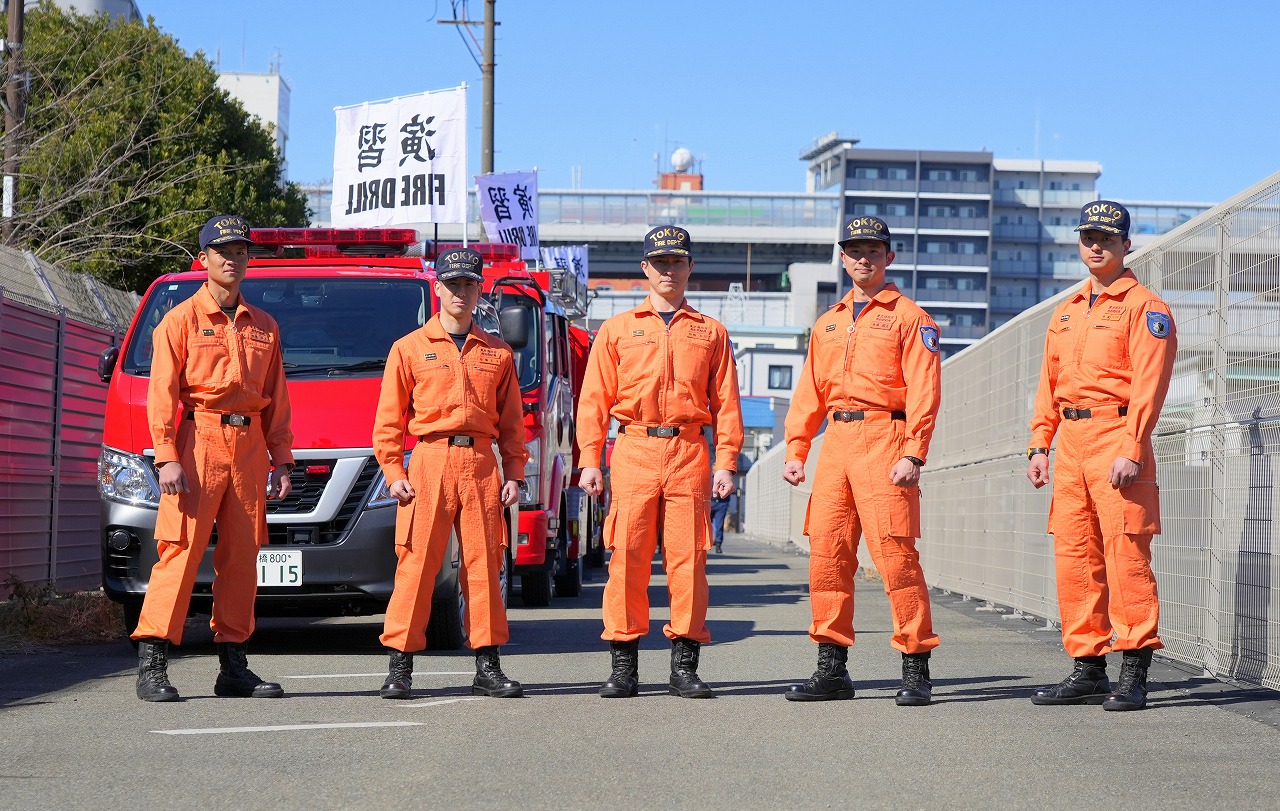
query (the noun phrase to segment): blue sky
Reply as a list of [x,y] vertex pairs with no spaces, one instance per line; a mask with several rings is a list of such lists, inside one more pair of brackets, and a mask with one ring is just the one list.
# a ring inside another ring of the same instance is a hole
[[[865,147],[992,151],[997,157],[1090,160],[1102,163],[1101,193],[1123,199],[1218,202],[1280,169],[1280,140],[1274,118],[1280,63],[1276,56],[1280,3],[1240,0],[1226,3],[1126,0],[1089,4],[1036,0],[1005,2],[910,0],[786,3],[708,0],[497,0],[495,170],[539,169],[542,188],[569,188],[576,166],[584,189],[648,189],[656,173],[655,156],[685,145],[700,159],[708,188],[741,191],[804,191],[801,148],[830,130],[858,138]],[[481,74],[454,26],[436,24],[453,16],[450,0],[217,0],[135,0],[189,52],[200,50],[226,70],[266,71],[276,57],[291,88],[289,177],[300,182],[332,177],[334,106],[469,84],[472,170],[479,170]],[[483,0],[468,0],[470,18],[483,18]]]

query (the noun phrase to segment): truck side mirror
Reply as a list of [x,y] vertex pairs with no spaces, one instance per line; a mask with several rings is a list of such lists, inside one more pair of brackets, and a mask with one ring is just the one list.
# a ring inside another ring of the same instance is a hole
[[529,308],[516,305],[503,308],[499,314],[501,338],[515,350],[523,349],[529,344],[531,329],[531,320]]
[[119,347],[113,346],[101,352],[98,360],[97,367],[97,372],[101,381],[105,383],[109,382],[114,369],[117,363],[119,352]]

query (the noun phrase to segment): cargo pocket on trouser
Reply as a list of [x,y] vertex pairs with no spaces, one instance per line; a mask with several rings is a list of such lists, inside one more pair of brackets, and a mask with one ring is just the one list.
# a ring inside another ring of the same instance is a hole
[[710,520],[710,505],[708,500],[700,495],[693,497],[693,510],[694,514],[693,529],[694,550],[707,551],[712,548],[712,534]]
[[920,534],[920,505],[918,488],[894,488],[895,492],[881,494],[871,497],[875,508],[877,525],[883,538],[894,537],[918,538]]
[[624,502],[614,497],[611,502],[609,511],[605,523],[603,535],[605,547],[610,550],[616,549],[617,535],[620,527],[625,530],[626,524],[625,519],[620,515],[624,508]]
[[1157,483],[1153,481],[1139,481],[1121,489],[1120,493],[1123,499],[1123,520],[1122,531],[1128,535],[1145,535],[1161,533],[1160,521],[1159,492]]

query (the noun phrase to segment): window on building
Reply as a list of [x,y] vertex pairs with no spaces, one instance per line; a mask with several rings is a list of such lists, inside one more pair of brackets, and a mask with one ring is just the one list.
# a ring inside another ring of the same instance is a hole
[[1050,181],[1048,185],[1048,190],[1062,190],[1063,186],[1062,181]]
[[938,277],[928,277],[924,279],[924,285],[925,289],[934,290],[938,290],[955,289],[949,279]]
[[957,252],[961,254],[972,255],[977,254],[977,246],[975,243],[962,241],[957,244]]
[[792,387],[792,367],[788,365],[774,365],[770,364],[768,368],[768,389],[790,390]]
[[907,242],[904,240],[894,240],[892,250],[896,253],[902,252],[908,249]]
[[958,216],[964,218],[977,218],[979,215],[977,206],[960,206],[958,210]]
[[950,216],[950,206],[941,206],[933,205],[926,207],[926,212],[929,217],[946,217]]
[[853,211],[854,215],[879,215],[879,206],[874,203],[858,203],[853,206]]
[[878,179],[880,176],[880,169],[877,167],[856,167],[854,171],[854,175],[856,178],[867,179]]
[[929,254],[935,254],[948,253],[952,252],[952,246],[950,242],[934,241],[925,242],[925,252]]
[[894,180],[906,180],[910,179],[908,169],[904,167],[888,167],[886,170],[886,178]]
[[978,289],[977,280],[970,278],[960,278],[956,280],[956,289],[961,290],[974,290]]
[[1081,184],[1077,182],[1072,184],[1072,189],[1073,191],[1077,191],[1081,190]]
[[965,182],[978,182],[978,171],[971,169],[963,169],[958,171],[958,180]]
[[884,207],[884,214],[891,216],[909,216],[907,204],[886,204]]
[[905,289],[909,287],[909,282],[907,277],[899,276],[887,276],[886,280],[896,285],[901,289]]
[[932,181],[950,181],[952,178],[952,172],[948,169],[929,169],[926,173],[926,179]]

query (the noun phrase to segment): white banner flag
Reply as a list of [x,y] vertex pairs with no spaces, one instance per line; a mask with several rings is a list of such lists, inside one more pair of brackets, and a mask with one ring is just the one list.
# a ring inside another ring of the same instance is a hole
[[521,247],[521,258],[525,260],[537,260],[539,243],[538,231],[539,213],[538,206],[537,173],[533,171],[480,175],[475,178],[483,225],[489,241],[515,244]]
[[542,262],[547,267],[571,270],[575,273],[581,286],[586,289],[589,274],[588,267],[588,245],[568,245],[550,247],[541,249]]
[[467,121],[466,86],[334,109],[337,116],[331,222],[338,227],[374,227],[436,223],[465,223],[467,218]]

